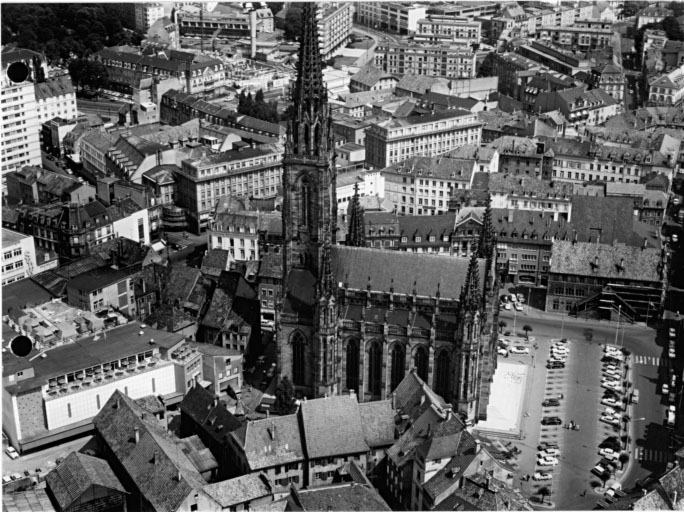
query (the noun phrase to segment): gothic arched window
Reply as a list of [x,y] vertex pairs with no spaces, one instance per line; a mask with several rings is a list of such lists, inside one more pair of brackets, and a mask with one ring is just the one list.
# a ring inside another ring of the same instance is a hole
[[428,378],[428,358],[429,358],[427,350],[424,346],[418,346],[414,354],[414,365],[416,369],[418,375],[423,381],[427,382]]
[[405,367],[405,349],[400,343],[396,343],[393,348],[391,354],[391,380],[390,385],[391,391],[395,389],[404,377]]
[[293,334],[292,341],[292,376],[293,384],[298,385],[306,385],[305,376],[306,367],[305,362],[306,340],[304,335],[298,331]]
[[359,392],[359,340],[355,338],[350,338],[347,344],[346,351],[346,383],[347,389],[353,389]]
[[369,368],[368,369],[368,390],[373,395],[380,395],[382,386],[382,349],[380,345],[377,341],[372,341],[369,346],[368,353]]
[[436,366],[435,370],[436,374],[435,379],[435,384],[434,388],[435,392],[447,400],[449,401],[451,377],[451,359],[447,351],[443,349],[436,358]]
[[311,221],[310,217],[311,209],[311,189],[309,181],[305,178],[300,182],[300,193],[299,216],[301,225],[308,226]]

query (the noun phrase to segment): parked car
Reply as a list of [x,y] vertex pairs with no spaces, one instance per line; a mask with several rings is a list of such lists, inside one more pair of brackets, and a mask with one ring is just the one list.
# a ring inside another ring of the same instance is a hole
[[507,310],[511,310],[511,304],[508,302],[507,301],[504,305],[504,309]]
[[619,425],[620,421],[619,417],[617,417],[609,415],[601,415],[600,420],[600,421],[613,425]]
[[507,347],[510,346],[511,342],[509,339],[503,338],[499,338],[498,342]]
[[562,421],[560,417],[554,416],[546,416],[542,418],[541,423],[543,425],[561,425]]
[[551,351],[554,352],[566,354],[569,354],[569,349],[564,345],[557,344],[552,346]]
[[556,457],[560,456],[560,449],[556,448],[548,448],[544,450],[540,452],[539,452],[538,456],[539,456],[546,457],[544,456]]
[[548,456],[540,456],[537,460],[537,464],[540,466],[553,466],[558,464],[559,462],[557,458],[556,457]]
[[612,450],[614,449],[608,448],[604,448],[599,450],[599,454],[609,460],[617,460],[619,457],[619,452]]
[[676,358],[676,352],[674,347],[672,346],[671,345],[668,349],[668,357],[672,359]]
[[542,406],[545,407],[551,407],[560,406],[560,402],[559,400],[555,398],[550,398],[552,399],[547,399],[542,402]]
[[522,293],[519,293],[516,295],[518,302],[522,303],[526,302],[525,301],[524,297]]
[[676,338],[676,329],[672,327],[670,327],[668,331],[669,337],[672,338]]
[[671,241],[674,243],[678,243],[678,234],[676,233],[672,233],[671,237]]
[[621,401],[613,397],[605,397],[601,400],[601,404],[616,408],[621,408]]
[[497,354],[503,356],[503,357],[507,357],[509,353],[505,348],[499,347],[497,350]]
[[622,390],[621,385],[619,381],[604,381],[601,383],[601,387],[617,391],[621,391]]
[[529,354],[529,349],[528,347],[520,346],[513,346],[510,350],[511,353],[516,354]]
[[543,481],[552,480],[552,473],[548,472],[535,472],[533,476],[533,480],[538,481]]
[[605,474],[611,474],[611,471],[606,467],[600,464],[598,464],[590,471],[600,477],[601,476]]
[[565,364],[564,362],[554,361],[548,361],[547,364],[546,368],[549,369],[563,369],[565,368]]
[[4,475],[2,478],[2,480],[3,484],[4,484],[8,483],[12,481],[12,478],[8,475]]
[[520,312],[523,311],[523,307],[521,303],[517,302],[514,304],[515,310]]
[[662,386],[662,394],[664,395],[668,395],[669,393],[669,385],[666,383],[665,382]]
[[18,453],[13,446],[8,446],[5,452],[12,460],[19,458],[19,454]]
[[559,449],[560,448],[558,442],[547,441],[545,442],[541,442],[538,447],[539,450],[545,450],[549,448],[555,448]]

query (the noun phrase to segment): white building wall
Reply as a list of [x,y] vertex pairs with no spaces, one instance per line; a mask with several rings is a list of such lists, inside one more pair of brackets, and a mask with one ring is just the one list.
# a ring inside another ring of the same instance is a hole
[[[114,237],[122,236],[137,242],[142,242],[148,246],[150,243],[150,237],[149,214],[148,209],[146,208],[134,213],[126,217],[113,222]],[[143,227],[144,236],[140,238],[139,226]]]
[[[47,427],[51,430],[67,426],[85,420],[92,419],[104,405],[114,392],[117,389],[134,400],[149,395],[163,395],[177,392],[174,371],[174,363],[160,362],[157,368],[126,378],[122,378],[114,382],[90,388],[77,392],[72,392],[65,396],[44,401]],[[100,409],[97,407],[99,394]],[[152,383],[154,378],[154,390]]]
[[41,166],[40,139],[40,125],[38,118],[34,86],[32,82],[27,81],[19,84],[14,84],[8,80],[4,71],[0,80],[0,109],[2,116],[0,123],[0,136],[2,143],[0,169],[2,176],[2,194],[6,196],[7,190],[5,177],[7,173],[18,170],[27,165]]
[[38,123],[41,124],[56,117],[60,117],[66,120],[71,120],[77,117],[76,97],[75,93],[71,93],[37,100],[37,109]]
[[33,236],[24,236],[19,242],[7,246],[3,245],[2,250],[1,268],[2,270],[2,286],[6,285],[24,278],[37,272],[34,240]]

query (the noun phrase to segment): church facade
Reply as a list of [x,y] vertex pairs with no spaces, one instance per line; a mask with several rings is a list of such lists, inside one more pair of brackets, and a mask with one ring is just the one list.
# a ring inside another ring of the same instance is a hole
[[[304,8],[297,77],[293,91],[293,115],[288,126],[283,165],[283,291],[276,308],[277,371],[280,377],[289,376],[300,396],[317,397],[356,391],[359,401],[386,399],[407,373],[415,367],[419,376],[467,419],[474,421],[485,417],[491,381],[496,367],[498,296],[495,277],[492,230],[483,228],[478,251],[470,258],[463,258],[365,248],[363,240],[357,240],[359,219],[350,219],[350,235],[345,246],[338,245],[334,150],[330,112],[322,76],[323,66],[318,44],[315,4],[307,3]],[[351,217],[362,215],[356,208]]]

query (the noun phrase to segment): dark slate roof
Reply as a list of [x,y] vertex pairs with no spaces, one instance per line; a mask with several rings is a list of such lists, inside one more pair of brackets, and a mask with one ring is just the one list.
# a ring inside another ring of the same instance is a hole
[[[368,284],[368,277],[371,276],[371,290],[388,291],[393,284],[396,294],[412,295],[414,286],[412,280],[406,276],[415,276],[417,296],[433,296],[439,287],[442,298],[458,298],[465,280],[469,263],[469,258],[452,257],[446,258],[440,255],[394,251],[380,251],[368,248],[333,246],[331,250],[332,266],[336,274],[336,283],[348,283],[350,289],[365,290]],[[478,260],[480,279],[485,273],[485,260]]]
[[303,426],[306,450],[308,458],[318,458],[363,452],[367,452],[369,448],[364,439],[364,435],[358,402],[355,396],[343,395],[305,401],[300,404],[300,412]]
[[[93,420],[96,430],[108,447],[112,456],[124,467],[133,484],[145,499],[157,510],[176,511],[186,499],[203,487],[206,483],[190,460],[176,444],[157,424],[155,418],[142,419],[143,410],[132,400],[117,389]],[[135,443],[134,430],[137,426],[139,430],[139,442]]]
[[67,283],[67,287],[73,289],[80,290],[86,293],[115,284],[129,277],[129,273],[122,270],[115,270],[108,267],[98,268],[84,273],[72,279]]
[[228,263],[230,258],[230,254],[228,250],[220,249],[210,249],[204,257],[202,261],[202,265],[201,269],[204,274],[214,277],[220,276],[221,272],[228,269]]
[[254,500],[266,497],[272,494],[272,483],[266,474],[260,473],[253,473],[222,481],[206,485],[203,490],[210,496],[224,509]]
[[382,401],[364,402],[359,404],[359,409],[361,416],[363,429],[366,442],[370,448],[391,445],[394,441],[394,433],[395,429],[394,418],[395,412],[392,406],[391,400],[386,400]]
[[[660,282],[661,278],[659,269],[661,258],[660,250],[651,248],[642,249],[637,247],[579,242],[557,240],[553,242],[551,263],[549,271],[553,273],[611,278],[650,282]],[[593,265],[596,260],[597,265]]]
[[216,459],[210,450],[204,444],[198,435],[194,435],[180,439],[179,444],[183,452],[190,460],[198,471],[205,474],[211,472],[219,467]]
[[415,371],[411,370],[402,380],[394,390],[395,406],[403,414],[408,415],[411,420],[415,419],[420,405],[424,403],[431,404],[435,404],[442,408],[446,405],[445,401],[438,395],[419,377]]
[[[75,452],[71,452],[64,461],[46,475],[45,479],[55,499],[62,510],[71,506],[74,501],[78,500],[88,493],[92,486],[99,486],[120,493],[126,493],[125,489],[117,478],[106,460]],[[88,500],[90,496],[86,495],[84,499]]]
[[243,449],[248,464],[251,471],[255,471],[275,466],[304,460],[304,454],[302,436],[297,414],[281,416],[273,416],[269,418],[246,422],[239,430],[233,431],[232,435],[238,445]]
[[296,509],[307,511],[348,511],[352,510],[361,511],[388,511],[392,510],[375,489],[365,485],[358,485],[344,484],[324,487],[297,490],[293,489],[289,500],[294,501]]
[[186,395],[180,405],[181,412],[190,418],[220,444],[224,443],[227,435],[241,427],[242,423],[231,413],[230,413],[220,401],[214,402],[215,397],[211,392],[199,386],[194,386]]
[[435,236],[436,243],[442,241],[442,236],[450,236],[455,226],[456,214],[448,213],[443,215],[437,215],[428,217],[415,215],[403,216],[398,216],[400,234],[407,237],[407,244],[410,245],[414,244],[413,237],[418,236],[422,237],[422,241],[416,244],[424,245],[429,242],[429,236]]
[[280,279],[282,278],[282,267],[283,259],[282,254],[278,254],[273,252],[269,252],[261,255],[259,269],[259,277],[275,278]]
[[[45,288],[31,279],[24,279],[2,287],[2,315],[7,314],[9,308],[18,309],[22,309],[28,306],[42,304],[51,300],[58,295],[51,293]],[[38,274],[36,277],[43,274]]]
[[631,197],[606,197],[574,195],[571,202],[572,206],[572,223],[579,231],[583,229],[592,234],[594,242],[600,229],[602,243],[619,243],[634,246],[640,246],[644,241],[633,232],[634,202]]
[[363,68],[353,75],[350,80],[353,82],[358,82],[367,86],[371,87],[377,83],[380,79],[387,78],[394,78],[394,75],[386,72],[381,69],[375,67],[369,66],[370,67]]
[[552,182],[527,176],[514,176],[509,174],[497,173],[492,173],[489,177],[489,189],[491,193],[502,193],[520,195],[526,193],[533,194],[540,199],[548,197],[565,197],[569,199],[573,192],[573,183],[569,182]]
[[34,487],[27,490],[15,492],[3,492],[2,501],[2,506],[3,512],[55,512],[55,508],[48,495],[46,489]]

